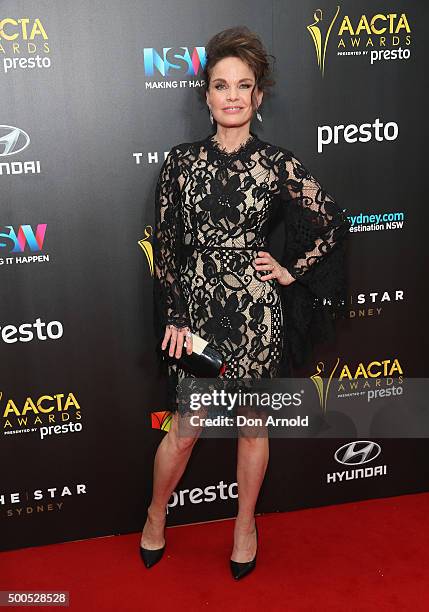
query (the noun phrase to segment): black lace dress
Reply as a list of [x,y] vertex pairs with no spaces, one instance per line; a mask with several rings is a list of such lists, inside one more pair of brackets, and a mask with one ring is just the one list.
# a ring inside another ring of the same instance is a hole
[[[164,336],[165,325],[187,326],[221,352],[228,366],[223,378],[270,378],[290,375],[292,366],[305,364],[315,343],[331,336],[334,320],[345,306],[346,282],[344,245],[350,224],[344,212],[291,151],[260,139],[251,131],[248,139],[233,152],[224,151],[211,134],[197,142],[182,143],[172,148],[162,166],[156,187],[153,241],[154,267],[154,321],[157,342]],[[297,281],[282,287],[277,280],[259,280],[269,272],[256,270],[253,261],[259,250],[269,251],[269,239],[272,228],[282,221],[285,225],[285,242],[281,262]],[[168,376],[168,410],[177,411],[177,384],[190,373],[185,372],[158,347],[159,363]]]

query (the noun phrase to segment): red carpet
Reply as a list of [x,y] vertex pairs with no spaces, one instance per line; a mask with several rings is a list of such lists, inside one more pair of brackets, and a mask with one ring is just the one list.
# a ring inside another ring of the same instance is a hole
[[70,609],[74,611],[119,612],[146,610],[237,610],[311,612],[406,611],[421,612],[429,610],[429,493],[424,493],[283,513],[258,516],[260,547],[255,571],[238,583],[230,577],[228,561],[231,550],[233,522],[229,520],[191,526],[168,528],[166,532],[167,548],[162,561],[148,571],[138,555],[139,533],[20,550],[0,554],[0,590],[68,590],[70,594]]

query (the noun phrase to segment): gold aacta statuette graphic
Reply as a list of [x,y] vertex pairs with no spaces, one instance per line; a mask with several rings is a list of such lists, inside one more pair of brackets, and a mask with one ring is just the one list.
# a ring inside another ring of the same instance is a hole
[[340,6],[337,6],[337,10],[326,32],[322,32],[322,31],[318,24],[323,22],[323,14],[322,9],[316,9],[314,13],[315,22],[307,26],[307,28],[312,37],[315,47],[318,65],[323,77],[324,76],[325,58],[328,41],[331,30],[338,15],[340,10]]
[[149,225],[147,225],[144,230],[145,234],[145,238],[138,241],[138,243],[144,252],[146,256],[148,262],[151,275],[153,276],[154,269],[153,256],[153,249],[151,241],[149,240],[152,236],[153,232],[153,228]]
[[326,386],[326,390],[324,392],[325,381],[320,374],[324,372],[325,366],[323,362],[318,362],[317,367],[316,365],[317,372],[310,376],[311,379],[315,385],[318,393],[320,404],[323,414],[326,414],[327,406],[327,399],[330,385],[334,374],[338,366],[340,359],[337,357],[337,361],[331,372]]

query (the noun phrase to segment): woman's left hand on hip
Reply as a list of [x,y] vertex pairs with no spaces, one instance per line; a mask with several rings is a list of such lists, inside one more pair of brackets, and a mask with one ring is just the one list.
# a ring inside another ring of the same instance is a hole
[[260,277],[260,280],[267,281],[265,280],[276,279],[282,285],[288,285],[296,280],[285,267],[281,266],[274,257],[272,257],[270,253],[266,251],[259,251],[258,256],[254,260],[255,268],[258,270],[267,270],[268,274]]

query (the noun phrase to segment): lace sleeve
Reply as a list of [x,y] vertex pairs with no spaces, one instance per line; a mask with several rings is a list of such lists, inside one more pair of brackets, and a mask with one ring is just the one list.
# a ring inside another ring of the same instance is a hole
[[288,151],[280,163],[279,175],[280,183],[280,196],[285,226],[285,245],[281,262],[296,280],[289,285],[282,287],[284,313],[289,336],[288,350],[296,367],[305,365],[311,356],[314,346],[320,342],[335,339],[336,321],[346,315],[348,286],[346,250],[351,223],[333,197],[327,193],[316,178],[294,154]]
[[179,168],[174,150],[170,151],[161,168],[155,191],[155,217],[152,243],[154,263],[154,280],[153,287],[155,327],[158,337],[163,336],[166,324],[173,324],[177,327],[190,326],[187,304],[182,292],[180,282],[181,223],[180,214],[180,189],[178,180]]
[[284,265],[295,279],[299,279],[309,270],[311,266],[321,261],[334,247],[338,245],[347,234],[351,225],[347,217],[331,195],[327,193],[318,181],[295,155],[291,154],[285,164],[286,176],[282,186],[282,198],[288,206],[287,217],[288,222],[287,233],[288,254]]

